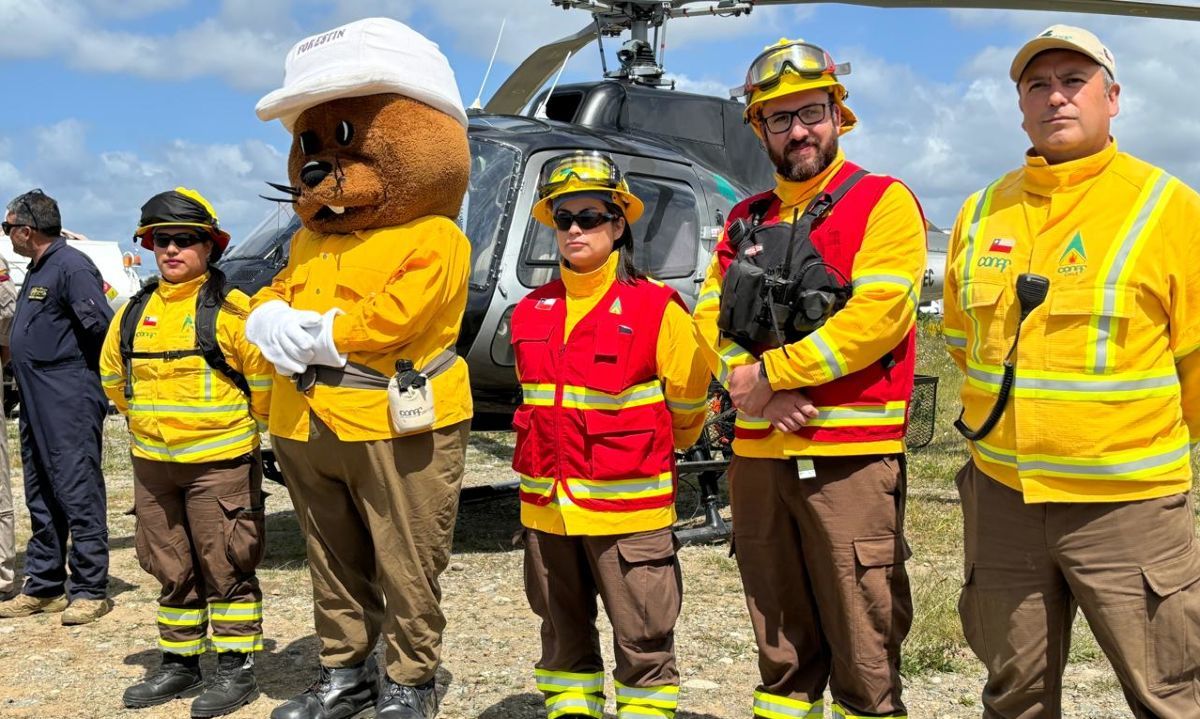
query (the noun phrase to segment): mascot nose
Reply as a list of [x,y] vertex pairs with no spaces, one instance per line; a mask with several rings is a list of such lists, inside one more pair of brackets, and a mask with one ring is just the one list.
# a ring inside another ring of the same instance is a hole
[[332,165],[327,162],[314,160],[305,164],[301,170],[300,176],[303,183],[311,188],[317,186],[332,170]]

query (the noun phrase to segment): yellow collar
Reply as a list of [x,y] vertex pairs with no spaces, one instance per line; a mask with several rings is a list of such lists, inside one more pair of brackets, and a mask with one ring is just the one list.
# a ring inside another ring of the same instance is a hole
[[158,286],[157,293],[165,300],[171,300],[187,298],[196,294],[207,279],[209,275],[206,271],[205,273],[195,278],[179,283],[174,283],[161,279]]
[[1104,172],[1116,156],[1118,149],[1116,141],[1112,140],[1107,147],[1092,155],[1072,161],[1051,165],[1042,156],[1027,154],[1022,181],[1023,190],[1032,194],[1046,196],[1071,189],[1087,183]]
[[578,273],[562,264],[561,269],[561,277],[569,297],[578,298],[588,297],[605,292],[612,284],[616,276],[616,272],[619,259],[619,251],[614,250],[603,265],[589,273]]
[[835,157],[828,167],[816,176],[808,180],[801,182],[787,180],[777,173],[775,174],[776,184],[775,193],[780,199],[784,207],[790,207],[804,205],[821,190],[826,186],[829,181],[843,166],[845,162],[845,157],[840,147]]

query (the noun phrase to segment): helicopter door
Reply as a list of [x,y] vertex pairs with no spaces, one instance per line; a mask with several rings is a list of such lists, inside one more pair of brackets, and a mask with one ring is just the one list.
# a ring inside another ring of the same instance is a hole
[[[697,266],[701,251],[702,218],[707,212],[698,180],[690,167],[677,163],[613,155],[624,172],[631,190],[646,206],[641,219],[633,225],[635,261],[641,270],[677,289],[689,307],[694,305],[697,287],[692,278],[705,268]],[[536,288],[558,277],[559,257],[553,230],[529,219],[518,267],[518,279],[526,288]]]

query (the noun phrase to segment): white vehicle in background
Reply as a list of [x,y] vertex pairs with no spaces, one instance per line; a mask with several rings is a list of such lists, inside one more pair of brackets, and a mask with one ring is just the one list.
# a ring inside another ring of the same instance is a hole
[[[119,244],[115,242],[93,240],[65,229],[63,234],[69,245],[81,251],[91,259],[98,269],[105,284],[104,291],[114,312],[141,288],[141,282],[135,267],[140,264],[140,260],[135,253],[121,251]],[[22,286],[25,278],[29,259],[16,253],[8,236],[0,233],[0,253],[8,264],[11,276],[18,289]]]

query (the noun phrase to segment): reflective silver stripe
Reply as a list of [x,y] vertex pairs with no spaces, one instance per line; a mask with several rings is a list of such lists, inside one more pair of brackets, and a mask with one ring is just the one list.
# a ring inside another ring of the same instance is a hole
[[206,609],[179,609],[160,606],[157,611],[156,623],[172,626],[202,626],[206,624]]
[[257,436],[256,428],[252,427],[242,433],[231,437],[215,441],[196,444],[176,449],[165,445],[157,446],[148,443],[134,434],[133,439],[135,446],[147,452],[167,457],[180,457],[220,448],[246,441]]
[[1097,464],[1101,459],[1095,459],[1089,464],[1075,464],[1042,460],[1032,460],[1018,459],[1018,471],[1049,471],[1086,476],[1108,477],[1132,474],[1139,471],[1164,467],[1187,458],[1190,454],[1190,447],[1186,443],[1178,447],[1163,453],[1134,460],[1110,464]]
[[245,606],[240,605],[223,605],[214,603],[210,605],[210,617],[213,622],[238,622],[262,619],[262,603],[246,603]]
[[819,419],[876,419],[899,418],[904,417],[906,408],[903,402],[898,407],[878,407],[866,408],[862,407],[854,408],[821,408]]
[[899,285],[907,289],[911,289],[914,284],[911,278],[899,275],[887,274],[875,274],[871,275],[866,275],[853,279],[852,285],[855,289],[865,285],[875,283],[885,283]]
[[754,696],[753,709],[755,715],[765,717],[769,719],[809,719],[823,716],[823,701],[818,701],[811,704],[795,700],[788,700],[785,704],[782,697],[776,697],[757,691]]
[[258,634],[250,636],[242,636],[238,637],[230,636],[222,636],[214,635],[211,640],[213,647],[218,650],[247,652],[252,651],[261,651],[263,647],[262,634]]
[[630,687],[616,681],[615,685],[617,702],[642,703],[651,702],[650,706],[659,706],[663,708],[674,708],[677,704],[680,688],[676,685],[666,685],[650,687]]
[[[1126,261],[1149,218],[1156,208],[1162,193],[1172,177],[1161,171],[1146,201],[1138,209],[1137,216],[1112,261],[1105,281],[1108,286],[1116,285],[1124,268]],[[1108,369],[1108,345],[1111,335],[1114,316],[1117,292],[1109,290],[1102,293],[1103,297],[1100,316],[1097,323],[1098,327],[1095,371],[1102,373]]]
[[160,414],[165,413],[200,414],[212,414],[232,412],[248,412],[248,407],[246,403],[231,405],[188,405],[134,402],[129,405],[130,412],[140,412]]
[[159,647],[162,652],[185,656],[190,656],[204,653],[208,647],[208,641],[204,638],[182,641],[171,641],[159,637]]
[[965,349],[967,345],[967,340],[965,336],[960,337],[947,334],[943,334],[944,340],[946,345],[960,349]]
[[618,395],[612,395],[590,390],[586,388],[570,386],[564,388],[562,401],[564,406],[571,405],[601,405],[609,409],[619,409],[631,404],[645,400],[663,400],[663,394],[660,386],[656,382],[653,387],[636,388],[632,391],[628,390]]
[[980,193],[968,230],[965,243],[964,256],[962,267],[960,309],[970,320],[974,329],[975,342],[971,355],[978,358],[979,354],[979,343],[981,339],[981,330],[978,320],[970,309],[968,291],[972,265],[974,260],[976,239],[982,225],[985,207],[990,207],[990,202],[995,189],[1003,178],[998,178]]
[[582,493],[592,497],[608,495],[619,498],[623,496],[643,492],[647,493],[663,491],[670,491],[674,486],[672,473],[668,472],[659,478],[601,481],[591,481],[580,479],[566,479],[567,483],[572,492],[576,494]]
[[[1089,395],[1129,392],[1140,392],[1157,389],[1177,387],[1180,383],[1176,374],[1154,377],[1146,377],[1134,379],[1121,379],[1119,375],[1107,375],[1106,378],[1093,380],[1088,379],[1042,378],[1020,376],[1019,369],[1013,386],[1017,393],[1039,391],[1073,393],[1081,395],[1078,399],[1088,401],[1096,399]],[[1003,379],[1003,373],[999,371],[992,371],[976,366],[968,366],[967,372],[968,378],[990,385],[994,385],[997,390]]]
[[535,678],[538,689],[543,691],[560,692],[572,690],[577,692],[592,693],[599,693],[603,691],[604,677],[602,673],[590,674],[581,674],[566,672],[551,672],[539,669],[535,671]]
[[551,478],[535,478],[524,475],[520,475],[520,489],[531,493],[540,494],[546,494],[552,487],[555,481]]
[[601,698],[588,695],[566,694],[560,694],[546,698],[545,702],[547,710],[547,719],[553,719],[568,714],[583,714],[598,719],[603,716],[603,702]]
[[845,374],[833,350],[828,344],[823,335],[819,331],[809,336],[820,353],[830,372],[831,378],[835,379],[841,377]]
[[703,293],[698,297],[697,304],[720,299],[720,290],[710,290]]
[[693,412],[705,409],[707,405],[707,396],[696,400],[681,400],[667,399],[667,407],[671,410],[677,412]]
[[532,404],[538,401],[553,401],[555,396],[555,389],[542,389],[523,386],[523,398],[526,403]]

